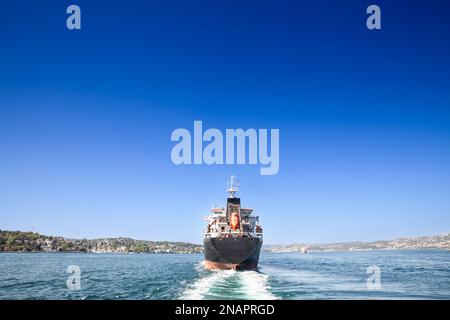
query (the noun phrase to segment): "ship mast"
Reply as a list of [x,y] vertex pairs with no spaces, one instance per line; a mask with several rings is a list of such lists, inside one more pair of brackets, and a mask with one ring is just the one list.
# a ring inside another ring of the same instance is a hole
[[229,198],[235,198],[235,195],[239,189],[239,185],[238,181],[237,176],[232,175],[230,178],[230,180],[228,183],[227,191],[229,194]]

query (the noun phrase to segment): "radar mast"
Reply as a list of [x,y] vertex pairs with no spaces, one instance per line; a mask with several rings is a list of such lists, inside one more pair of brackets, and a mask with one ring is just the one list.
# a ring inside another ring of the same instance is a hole
[[232,175],[230,178],[230,180],[227,185],[227,191],[229,194],[229,198],[235,198],[235,195],[239,189],[239,184],[237,176]]

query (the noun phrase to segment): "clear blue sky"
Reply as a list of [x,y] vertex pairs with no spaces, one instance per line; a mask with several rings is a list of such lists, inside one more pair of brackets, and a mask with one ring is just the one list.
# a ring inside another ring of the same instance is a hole
[[[202,242],[203,218],[214,204],[224,204],[226,180],[232,172],[240,175],[242,203],[254,207],[263,222],[266,243],[317,242],[387,239],[395,237],[436,234],[450,232],[450,5],[444,1],[200,1],[171,0],[166,1],[1,1],[0,11],[0,229],[33,230],[45,234],[87,238],[125,236],[141,239]],[[192,129],[193,120],[203,120],[204,127],[227,128],[280,128],[280,172],[274,176],[259,176],[259,166],[174,166],[170,158],[172,130],[182,127]],[[370,31],[365,28],[366,6],[377,3],[382,9],[382,31]],[[66,9],[69,4],[78,4],[82,11],[82,31],[68,31],[65,25]]]

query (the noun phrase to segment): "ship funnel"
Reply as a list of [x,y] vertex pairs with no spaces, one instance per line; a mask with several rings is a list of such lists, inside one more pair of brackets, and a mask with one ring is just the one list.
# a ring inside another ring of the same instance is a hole
[[232,175],[230,178],[230,181],[228,182],[227,189],[228,194],[229,192],[229,197],[232,198],[234,198],[236,193],[239,189],[239,185],[238,181],[237,176]]

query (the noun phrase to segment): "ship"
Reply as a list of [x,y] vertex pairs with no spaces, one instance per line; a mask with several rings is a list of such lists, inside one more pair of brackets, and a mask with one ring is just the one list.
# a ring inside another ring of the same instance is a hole
[[238,181],[236,176],[231,176],[227,189],[228,194],[226,207],[213,207],[210,215],[205,217],[208,222],[204,235],[204,243],[205,265],[206,269],[223,269],[246,270],[256,269],[258,264],[261,249],[263,242],[263,229],[259,222],[259,217],[253,213],[253,209],[241,207],[241,199],[237,196],[238,188]]

